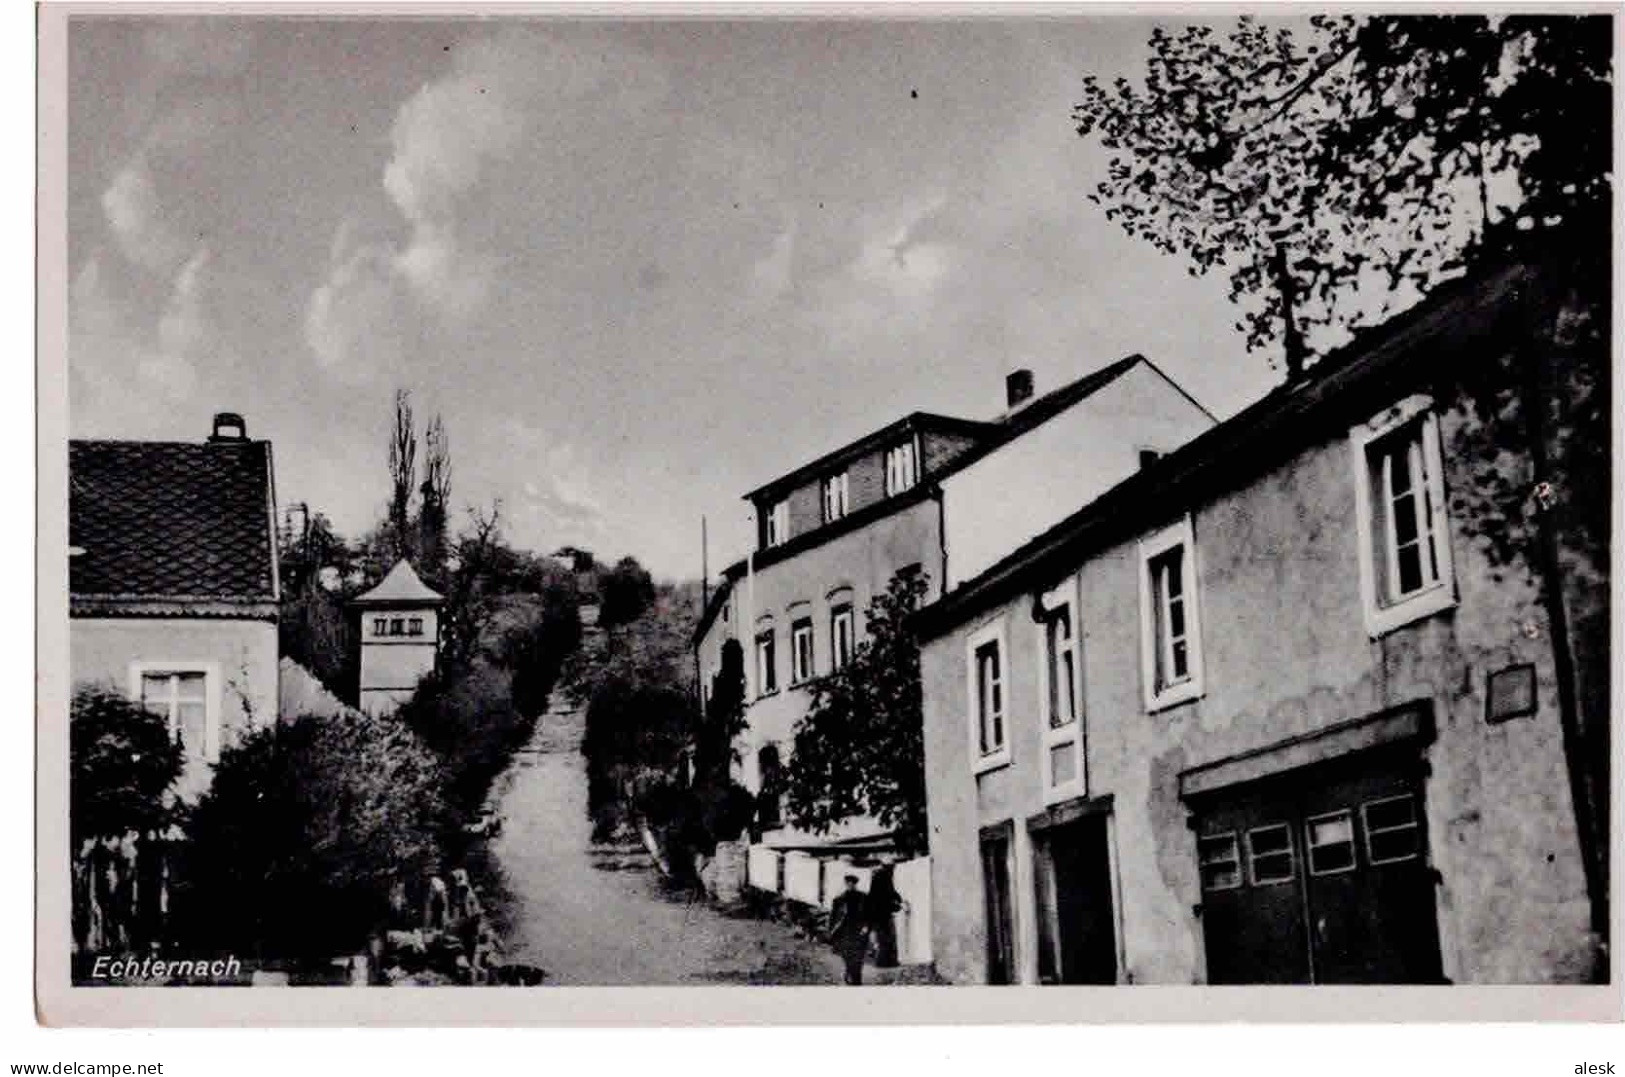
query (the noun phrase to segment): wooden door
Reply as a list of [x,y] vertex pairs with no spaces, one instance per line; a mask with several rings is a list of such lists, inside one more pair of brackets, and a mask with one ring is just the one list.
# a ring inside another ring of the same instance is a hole
[[1068,984],[1114,984],[1117,977],[1116,942],[1105,815],[1080,820],[1044,831],[1040,848],[1043,906],[1041,911],[1043,942],[1040,976],[1045,982]]
[[982,834],[981,845],[987,949],[987,979],[990,984],[1014,984],[1014,931],[1011,896],[1011,833],[1007,827]]
[[1216,794],[1197,807],[1197,851],[1202,890],[1201,914],[1210,983],[1429,983],[1441,980],[1433,875],[1427,863],[1421,766],[1416,756],[1368,753],[1354,759],[1316,766]]

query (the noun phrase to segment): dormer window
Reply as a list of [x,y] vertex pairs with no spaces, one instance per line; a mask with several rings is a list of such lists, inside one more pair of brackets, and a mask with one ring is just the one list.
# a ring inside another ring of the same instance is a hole
[[789,513],[787,500],[780,500],[772,505],[766,517],[765,534],[765,545],[771,547],[783,544],[789,538]]
[[895,495],[913,487],[918,481],[918,470],[914,443],[911,441],[887,450],[886,459],[885,492],[887,496]]
[[848,512],[848,476],[845,471],[838,475],[827,478],[823,481],[823,518],[826,523],[841,519]]

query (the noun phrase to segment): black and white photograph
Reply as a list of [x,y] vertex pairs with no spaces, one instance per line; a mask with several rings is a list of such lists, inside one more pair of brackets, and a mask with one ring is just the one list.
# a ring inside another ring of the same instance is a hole
[[974,998],[989,1021],[1071,1004],[1073,1022],[1152,1004],[1144,986],[1183,988],[1181,1019],[1258,1018],[1253,998],[1334,1021],[1368,1003],[1396,1021],[1437,1003],[1458,1019],[1620,1016],[1611,945],[1615,12],[1139,8],[885,11],[164,9],[49,5],[41,13],[42,144],[41,254],[61,261],[41,277],[37,991],[46,1023],[135,1023],[190,995],[318,1021],[438,1021],[426,998],[544,1023],[592,988],[669,988],[635,1023],[704,1019],[709,999],[802,998],[799,1020],[952,1020]]

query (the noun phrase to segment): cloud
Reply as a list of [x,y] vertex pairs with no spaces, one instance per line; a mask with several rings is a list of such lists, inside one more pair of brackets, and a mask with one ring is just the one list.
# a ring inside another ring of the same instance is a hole
[[591,492],[592,479],[581,454],[568,443],[554,443],[539,429],[522,419],[508,418],[499,423],[498,431],[512,459],[528,461],[527,478],[520,484],[517,496],[503,506],[508,528],[516,540],[535,549],[552,549],[564,544],[592,545],[600,542],[608,534],[605,505]]
[[187,256],[188,248],[185,239],[170,222],[164,211],[146,156],[139,153],[114,176],[101,201],[104,214],[120,251],[134,264],[154,273],[170,274]]
[[208,313],[210,251],[199,246],[176,273],[161,309],[143,319],[138,303],[117,293],[112,273],[99,254],[87,260],[70,289],[69,336],[69,368],[78,388],[88,393],[95,404],[107,403],[127,415],[131,398],[175,406],[194,398],[200,382],[199,368],[224,359],[218,332]]
[[772,302],[789,291],[794,282],[793,270],[798,228],[798,222],[792,217],[783,229],[774,236],[769,251],[754,263],[751,269],[751,287],[753,295],[760,301]]
[[460,225],[494,168],[549,137],[549,128],[578,108],[592,114],[630,115],[666,93],[667,87],[657,68],[599,33],[567,40],[546,32],[524,28],[479,39],[456,49],[452,73],[421,88],[401,108],[391,129],[392,155],[384,170],[382,186],[411,229],[409,238],[394,264],[422,298],[450,317],[468,317],[483,306],[499,267],[495,256],[475,250]]
[[358,241],[352,225],[347,222],[339,227],[332,245],[327,276],[311,295],[304,324],[305,340],[323,367],[349,384],[363,382],[379,372],[400,367],[406,360],[403,321],[412,314],[394,270],[395,254],[390,245]]

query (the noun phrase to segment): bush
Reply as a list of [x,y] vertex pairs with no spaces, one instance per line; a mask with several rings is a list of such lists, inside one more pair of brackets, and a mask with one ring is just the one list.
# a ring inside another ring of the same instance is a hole
[[513,702],[510,673],[478,660],[464,674],[451,679],[437,674],[424,678],[413,697],[397,713],[439,759],[443,774],[444,796],[460,826],[477,816],[496,777],[505,769],[515,752],[527,742],[535,729],[535,718],[522,715]]
[[397,718],[349,713],[331,718],[303,717],[274,729],[258,730],[222,754],[212,786],[194,809],[175,899],[176,929],[196,948],[287,958],[325,956],[357,950],[384,915],[392,879],[415,876],[438,865],[442,855],[439,840],[446,821],[439,762]]
[[170,793],[183,770],[185,754],[162,718],[108,688],[86,684],[75,689],[70,708],[70,834],[76,850],[85,838],[114,837],[166,828],[173,819]]

